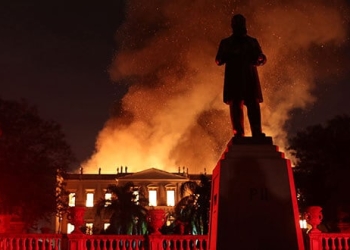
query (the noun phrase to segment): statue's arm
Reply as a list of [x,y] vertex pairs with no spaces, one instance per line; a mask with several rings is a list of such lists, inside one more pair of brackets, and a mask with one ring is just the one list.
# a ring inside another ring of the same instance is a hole
[[225,58],[226,56],[225,57],[224,46],[223,41],[221,41],[219,47],[215,60],[216,64],[220,66],[221,65],[225,64],[226,62]]
[[265,64],[267,60],[267,58],[265,54],[263,53],[260,45],[258,41],[255,38],[255,49],[256,61],[255,65],[257,66],[261,66]]
[[266,54],[261,53],[258,57],[256,64],[257,66],[261,66],[265,64],[267,60],[266,56],[264,55]]

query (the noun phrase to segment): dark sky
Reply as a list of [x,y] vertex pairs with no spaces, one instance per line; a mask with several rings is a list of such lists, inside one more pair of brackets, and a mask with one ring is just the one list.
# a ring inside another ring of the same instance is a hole
[[[13,0],[1,4],[0,13],[0,83],[1,91],[0,96],[5,99],[18,100],[23,98],[37,107],[42,117],[48,119],[52,119],[61,124],[68,140],[79,160],[82,161],[91,156],[95,146],[96,137],[108,119],[112,105],[120,100],[125,93],[125,88],[112,84],[108,74],[108,68],[113,58],[116,44],[114,38],[117,29],[123,21],[124,15],[124,0],[105,0],[99,4],[92,1],[40,1],[36,0],[28,1]],[[324,122],[336,115],[345,113],[350,114],[350,79],[350,73],[348,72],[331,84],[324,84],[324,81],[332,82],[332,78],[323,79],[319,81],[320,87],[316,89],[315,94],[319,100],[305,110],[295,110],[286,125],[293,132],[303,128],[308,125]],[[350,58],[349,49],[344,51],[344,55]],[[342,69],[348,66],[340,65]]]
[[55,120],[61,124],[69,142],[80,161],[83,160],[91,154],[94,148],[95,139],[98,132],[108,118],[111,104],[122,96],[121,91],[116,90],[110,82],[107,70],[113,56],[114,46],[114,32],[122,20],[123,8],[122,1],[103,0],[103,5],[95,5],[92,1],[25,1],[13,0],[1,4],[0,13],[0,81],[1,91],[0,96],[5,99],[17,100],[24,98],[37,107],[42,117]]

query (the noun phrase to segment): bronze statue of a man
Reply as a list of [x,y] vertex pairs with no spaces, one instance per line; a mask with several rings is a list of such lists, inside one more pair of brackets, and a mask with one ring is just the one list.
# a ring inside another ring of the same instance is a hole
[[263,100],[257,69],[257,67],[266,63],[266,57],[263,53],[257,39],[247,35],[246,22],[245,18],[242,14],[237,14],[232,17],[231,26],[233,32],[231,36],[224,39],[220,42],[219,48],[216,57],[216,62],[219,66],[225,64],[225,72],[223,96],[223,101],[230,106],[230,113],[234,136],[237,137],[244,137],[244,128],[243,105],[247,106],[247,112],[251,130],[253,137],[263,137],[266,135],[262,133],[261,124],[260,104]]

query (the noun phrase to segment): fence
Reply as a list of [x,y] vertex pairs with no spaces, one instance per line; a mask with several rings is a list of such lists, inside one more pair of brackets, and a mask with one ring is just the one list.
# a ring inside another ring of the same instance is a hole
[[62,235],[56,234],[0,234],[0,250],[64,250],[62,242],[64,242]]
[[309,242],[310,250],[349,250],[350,248],[350,232],[348,233],[327,233],[315,232],[309,234]]
[[0,250],[207,250],[208,239],[208,235],[150,235],[146,236],[138,235],[96,235],[74,234],[65,235],[57,234],[0,234]]
[[[67,235],[55,234],[0,234],[0,250],[208,250],[208,235],[150,235],[146,236],[138,235],[96,235],[74,234]],[[312,250],[350,250],[350,233],[331,233],[313,232],[311,231],[307,236],[305,248]]]

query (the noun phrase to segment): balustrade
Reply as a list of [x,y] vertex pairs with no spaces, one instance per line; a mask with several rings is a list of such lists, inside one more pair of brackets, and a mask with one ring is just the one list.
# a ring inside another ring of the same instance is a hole
[[62,235],[56,234],[8,234],[0,234],[0,250],[63,250],[62,239]]
[[[96,235],[74,234],[65,235],[59,234],[10,234],[4,233],[0,235],[0,250],[155,250],[208,250],[208,235],[169,235],[153,234],[147,236],[137,235]],[[350,233],[324,233],[316,231],[314,232],[310,231],[308,235],[309,243],[306,249],[315,250],[350,250]]]
[[312,225],[312,228],[308,234],[309,243],[307,247],[311,250],[350,250],[350,233],[324,233],[320,231],[317,227],[319,226],[322,221],[323,217],[322,212],[322,208],[318,206],[313,206],[307,208],[304,216],[309,224]]
[[0,234],[0,250],[146,250],[150,249],[165,250],[207,250],[208,235],[165,235],[157,234],[145,236],[141,235],[96,235],[74,234],[65,235],[57,234],[8,234]]

